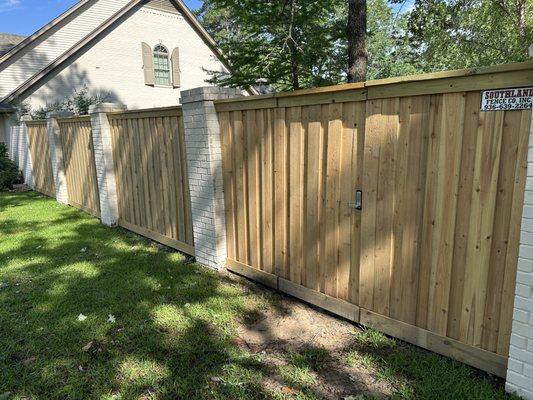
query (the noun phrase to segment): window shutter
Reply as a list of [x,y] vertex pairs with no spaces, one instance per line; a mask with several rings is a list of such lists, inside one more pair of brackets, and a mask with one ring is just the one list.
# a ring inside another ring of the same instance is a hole
[[142,45],[142,54],[143,62],[144,80],[146,85],[154,86],[155,82],[154,74],[153,55],[151,46],[143,42]]
[[172,52],[172,76],[173,88],[177,88],[181,86],[180,74],[179,53],[179,48],[175,48]]

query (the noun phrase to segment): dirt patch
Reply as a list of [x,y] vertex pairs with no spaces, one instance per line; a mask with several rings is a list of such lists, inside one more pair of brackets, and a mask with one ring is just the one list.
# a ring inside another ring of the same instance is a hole
[[[302,368],[308,373],[306,388],[318,397],[326,399],[357,399],[366,397],[377,398],[389,398],[394,392],[394,387],[388,382],[377,378],[378,373],[370,366],[362,365],[350,366],[346,361],[346,353],[355,346],[354,332],[359,329],[356,325],[291,297],[276,293],[276,306],[254,311],[242,317],[238,328],[238,336],[235,340],[235,344],[245,348],[253,353],[261,355],[263,362],[269,366],[272,373],[263,383],[267,389],[287,394],[295,387],[298,388],[298,383],[290,384],[280,371],[293,369],[297,371]],[[230,280],[238,280],[246,289],[255,293],[260,291],[269,290],[242,278],[230,274]]]

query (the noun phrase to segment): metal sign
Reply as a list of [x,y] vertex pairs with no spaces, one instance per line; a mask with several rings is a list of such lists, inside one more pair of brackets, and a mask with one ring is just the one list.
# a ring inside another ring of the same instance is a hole
[[527,88],[516,88],[492,90],[486,90],[481,92],[481,111],[495,111],[518,110],[523,110],[532,109],[533,101],[533,87]]

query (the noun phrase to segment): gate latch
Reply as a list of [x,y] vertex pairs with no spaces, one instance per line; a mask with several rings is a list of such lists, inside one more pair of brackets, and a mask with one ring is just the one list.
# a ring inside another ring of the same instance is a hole
[[348,203],[348,206],[356,210],[362,210],[362,192],[361,190],[357,190],[356,193],[355,202],[352,202]]

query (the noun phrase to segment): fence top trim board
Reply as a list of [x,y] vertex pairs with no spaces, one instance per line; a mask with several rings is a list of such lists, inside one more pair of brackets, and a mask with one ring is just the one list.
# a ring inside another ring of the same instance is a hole
[[34,125],[32,126],[41,125],[45,125],[47,124],[47,120],[28,120],[23,122],[27,125]]
[[214,102],[218,112],[251,109],[291,106],[300,106],[314,104],[323,104],[352,101],[360,101],[390,97],[445,93],[489,89],[495,89],[533,85],[533,60],[525,62],[499,65],[487,67],[457,70],[406,76],[375,80],[364,82],[331,86],[280,93],[220,100]]
[[165,107],[146,109],[129,110],[125,111],[112,112],[107,114],[110,119],[125,119],[153,117],[174,116],[182,116],[182,110],[181,106],[173,106],[169,107]]
[[88,115],[83,115],[81,116],[73,116],[58,118],[57,119],[58,122],[85,122],[90,121],[90,116]]

